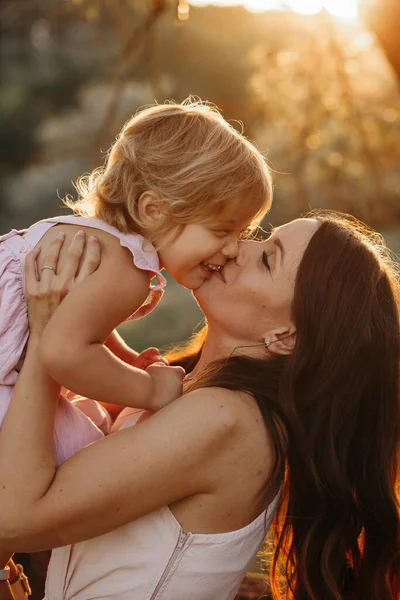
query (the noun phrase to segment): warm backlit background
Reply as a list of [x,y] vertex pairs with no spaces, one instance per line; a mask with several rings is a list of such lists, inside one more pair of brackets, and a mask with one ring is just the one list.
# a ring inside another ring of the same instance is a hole
[[[264,151],[275,173],[275,206],[263,226],[278,225],[314,207],[328,207],[351,212],[383,232],[393,250],[400,252],[400,97],[399,93],[400,49],[397,39],[400,28],[400,3],[396,0],[242,0],[187,1],[164,0],[4,0],[0,8],[2,27],[0,54],[2,76],[0,129],[1,133],[0,223],[2,233],[12,227],[23,227],[43,217],[63,213],[59,198],[72,191],[71,180],[103,162],[104,154],[125,120],[141,105],[171,98],[180,101],[191,93],[218,104],[227,119],[243,122],[246,135]],[[171,284],[159,309],[145,320],[122,328],[130,343],[139,349],[151,344],[164,345],[185,340],[202,317],[188,292]]]

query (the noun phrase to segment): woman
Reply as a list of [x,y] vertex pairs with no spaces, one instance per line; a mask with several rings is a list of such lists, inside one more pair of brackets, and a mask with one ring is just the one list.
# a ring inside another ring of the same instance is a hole
[[[196,297],[208,320],[208,334],[184,396],[134,427],[127,428],[90,445],[56,469],[52,454],[52,425],[58,386],[49,379],[39,360],[41,334],[58,298],[45,290],[50,285],[59,288],[59,279],[71,281],[77,265],[64,262],[57,277],[46,274],[46,281],[36,282],[31,257],[28,276],[31,342],[0,437],[0,526],[2,551],[32,551],[62,546],[54,552],[47,585],[48,600],[100,598],[154,600],[223,600],[233,598],[250,557],[261,542],[277,505],[275,567],[282,562],[287,578],[286,597],[301,600],[391,600],[400,596],[399,514],[396,488],[399,442],[399,347],[398,281],[393,265],[379,238],[354,221],[328,214],[295,221],[275,230],[266,242],[241,242],[238,257],[227,264],[222,277],[214,276],[196,291]],[[278,581],[278,568],[273,568],[272,581]]]

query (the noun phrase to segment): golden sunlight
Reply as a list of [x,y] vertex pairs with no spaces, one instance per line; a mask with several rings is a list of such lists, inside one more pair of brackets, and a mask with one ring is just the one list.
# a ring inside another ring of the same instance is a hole
[[316,14],[324,10],[337,17],[343,20],[350,21],[357,20],[359,0],[286,0],[283,2],[280,0],[190,0],[191,5],[204,6],[208,4],[212,4],[220,6],[225,6],[244,5],[249,11],[260,12],[271,10],[278,10],[287,7],[298,13],[308,15]]

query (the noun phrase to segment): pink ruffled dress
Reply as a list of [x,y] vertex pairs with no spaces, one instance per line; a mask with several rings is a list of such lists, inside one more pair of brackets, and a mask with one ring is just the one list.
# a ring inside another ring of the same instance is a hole
[[[24,271],[26,255],[35,247],[46,232],[56,224],[70,224],[98,229],[109,233],[120,239],[120,244],[131,252],[134,264],[140,269],[150,272],[157,280],[156,284],[150,286],[148,300],[127,320],[136,319],[146,315],[156,306],[162,296],[166,281],[160,271],[158,255],[154,248],[138,234],[125,234],[99,220],[74,216],[66,216],[47,219],[35,224],[27,230],[20,231],[14,230],[0,237],[0,426],[7,411],[13,390],[23,363],[25,349],[29,337],[29,333]],[[56,415],[54,439],[56,462],[60,464],[86,445],[108,433],[111,425],[108,413],[96,401],[84,399],[68,400],[66,396],[59,397]]]

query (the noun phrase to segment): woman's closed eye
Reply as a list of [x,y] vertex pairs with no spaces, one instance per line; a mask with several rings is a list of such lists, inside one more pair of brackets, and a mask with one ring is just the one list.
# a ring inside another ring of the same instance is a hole
[[266,251],[263,251],[262,256],[262,263],[266,266],[269,271],[271,271],[271,270],[268,259],[268,255]]

